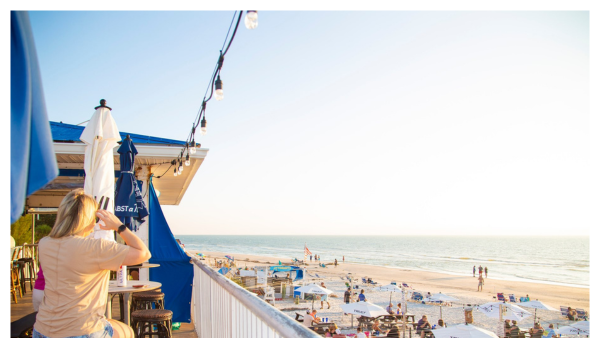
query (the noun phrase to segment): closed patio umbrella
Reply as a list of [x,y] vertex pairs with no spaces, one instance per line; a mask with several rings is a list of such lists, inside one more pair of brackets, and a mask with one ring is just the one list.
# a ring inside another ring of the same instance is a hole
[[115,205],[115,215],[121,218],[124,224],[132,231],[137,231],[139,225],[144,222],[143,218],[148,216],[148,211],[143,200],[142,195],[134,175],[134,169],[135,157],[137,151],[129,135],[128,134],[117,151],[120,155],[120,173],[116,184]]
[[58,174],[58,168],[46,108],[36,50],[28,14],[24,11],[11,11],[11,103],[10,149],[11,191],[10,218],[11,225],[22,215],[27,197],[53,180]]
[[[86,144],[84,163],[85,176],[84,187],[85,193],[94,197],[100,203],[98,208],[114,212],[115,178],[113,150],[118,144],[121,138],[116,124],[111,115],[111,108],[106,106],[106,100],[101,100],[101,105],[96,107],[95,112],[80,136],[80,140]],[[94,238],[101,238],[114,241],[114,232],[111,230],[101,230],[96,224],[93,234]]]

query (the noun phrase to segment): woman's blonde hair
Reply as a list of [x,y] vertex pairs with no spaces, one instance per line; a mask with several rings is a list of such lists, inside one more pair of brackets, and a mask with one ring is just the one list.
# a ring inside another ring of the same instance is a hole
[[95,221],[98,205],[94,198],[84,193],[84,189],[75,189],[67,194],[61,202],[58,209],[55,225],[49,235],[51,238],[60,238],[72,235],[78,234]]

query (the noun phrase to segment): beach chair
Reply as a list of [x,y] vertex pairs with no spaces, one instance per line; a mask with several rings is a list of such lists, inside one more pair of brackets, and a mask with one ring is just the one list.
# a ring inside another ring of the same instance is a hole
[[527,298],[525,297],[520,297],[520,302],[527,302]]
[[568,307],[566,306],[560,306],[560,310],[562,315],[566,317],[567,317],[568,313]]
[[402,286],[406,288],[412,288],[406,283],[402,283]]
[[367,279],[367,277],[362,277],[362,283],[364,284],[368,284]]
[[377,285],[377,282],[375,282],[370,278],[368,278],[367,281],[368,284],[373,285]]
[[577,314],[577,319],[580,320],[587,320],[587,312],[585,310],[577,308],[576,310]]
[[423,297],[421,293],[419,292],[413,292],[412,297],[411,295],[411,300],[418,301],[422,301],[423,299]]
[[497,293],[497,300],[500,301],[506,301],[506,300],[503,293]]
[[514,294],[509,294],[509,298],[510,302],[516,302],[516,298]]
[[392,285],[397,285],[396,281],[393,280],[389,283]]

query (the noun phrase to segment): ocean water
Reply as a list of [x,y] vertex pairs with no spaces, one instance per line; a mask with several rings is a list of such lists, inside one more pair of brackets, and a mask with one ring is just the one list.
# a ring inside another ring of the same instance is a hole
[[472,275],[473,265],[487,267],[490,278],[520,281],[527,281],[583,287],[589,287],[589,237],[505,237],[401,236],[264,236],[176,235],[185,245],[187,250],[214,251],[236,254],[251,254],[277,257],[286,262],[294,258],[303,259],[304,243],[313,254],[320,254],[323,261],[333,261],[336,257],[341,263],[343,255],[347,262],[368,264],[402,269],[421,270],[448,273],[458,275]]

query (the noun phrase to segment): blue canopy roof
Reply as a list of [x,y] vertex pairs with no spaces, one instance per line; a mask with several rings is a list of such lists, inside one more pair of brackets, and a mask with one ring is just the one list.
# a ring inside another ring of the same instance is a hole
[[[52,136],[54,142],[62,142],[66,143],[81,142],[80,137],[85,127],[59,122],[50,121],[50,125]],[[185,146],[187,142],[144,135],[125,132],[119,132],[123,140],[128,134],[133,142],[138,145],[141,144],[153,144],[181,146]]]

